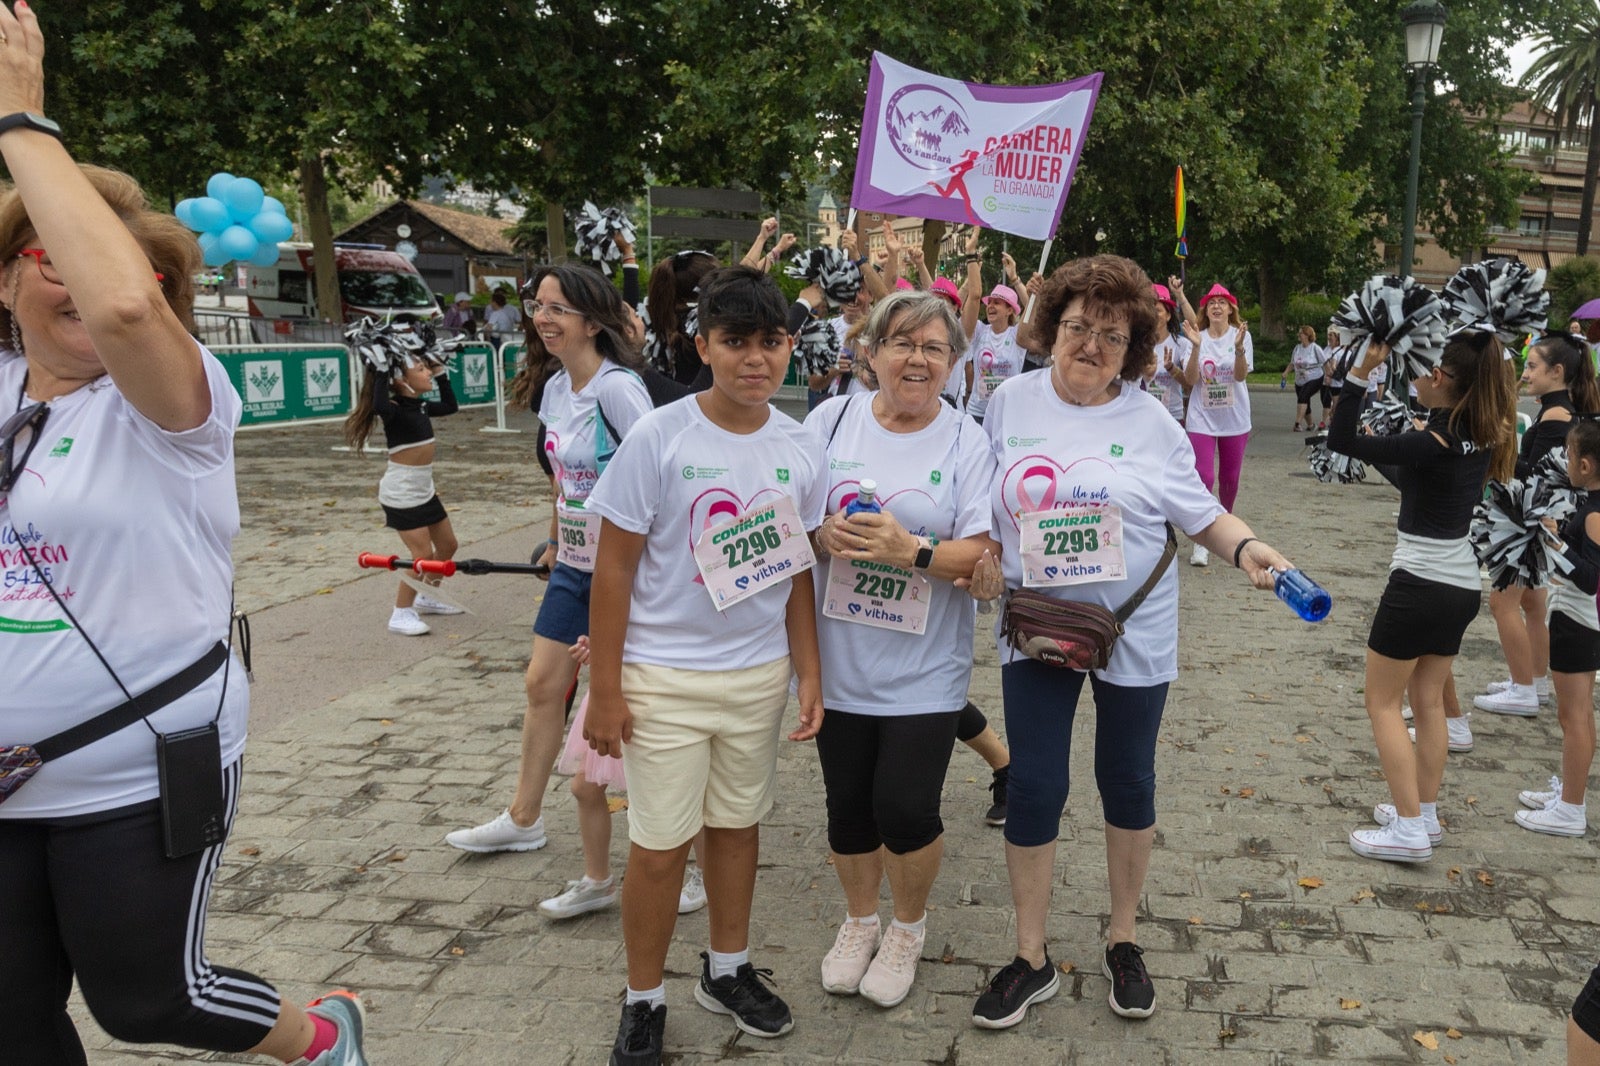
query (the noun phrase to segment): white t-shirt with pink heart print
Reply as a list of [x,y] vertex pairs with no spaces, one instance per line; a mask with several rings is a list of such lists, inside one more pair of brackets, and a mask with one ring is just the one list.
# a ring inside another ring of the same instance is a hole
[[804,536],[822,520],[826,484],[821,466],[822,446],[809,430],[769,405],[767,423],[751,434],[736,434],[713,424],[703,413],[693,394],[647,414],[632,427],[589,496],[587,507],[624,530],[647,537],[635,576],[623,661],[692,670],[729,671],[770,663],[789,654],[785,614],[791,582],[783,579],[719,612],[705,586],[692,552],[704,532],[779,497],[791,497],[800,517],[800,528],[783,528],[782,537]]
[[[1192,447],[1184,431],[1156,399],[1126,381],[1111,401],[1092,407],[1073,406],[1058,398],[1050,374],[1029,374],[1003,384],[993,398],[984,426],[999,467],[990,497],[994,537],[1002,543],[1002,565],[1007,589],[1023,587],[1019,515],[1026,511],[1046,511],[1072,507],[1113,506],[1120,509],[1126,578],[1038,590],[1062,600],[1096,603],[1115,611],[1146,581],[1164,551],[1167,521],[1188,535],[1202,531],[1225,512],[1196,474]],[[1105,670],[1096,671],[1100,679],[1126,686],[1150,686],[1177,678],[1178,573],[1171,565],[1141,606],[1132,614]],[[1019,657],[1004,640],[998,641],[1002,665]]]
[[[827,514],[841,511],[855,496],[862,478],[877,482],[879,505],[911,533],[944,541],[989,533],[989,493],[996,467],[981,426],[941,402],[933,423],[913,433],[894,433],[882,427],[872,413],[872,396],[832,399],[818,406],[805,423],[827,446]],[[931,579],[926,630],[921,634],[898,632],[828,617],[823,610],[829,558],[820,559],[816,581],[824,702],[827,708],[869,715],[904,715],[955,711],[964,705],[973,664],[963,650],[972,647],[975,601],[948,581]]]

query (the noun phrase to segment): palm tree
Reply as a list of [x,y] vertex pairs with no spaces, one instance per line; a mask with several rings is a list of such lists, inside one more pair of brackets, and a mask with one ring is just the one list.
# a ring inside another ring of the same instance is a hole
[[1586,128],[1588,140],[1577,242],[1577,254],[1587,254],[1596,196],[1596,173],[1600,168],[1600,126],[1597,119],[1597,83],[1600,79],[1600,0],[1592,0],[1588,9],[1560,31],[1540,34],[1535,40],[1540,52],[1522,79],[1521,86],[1530,92],[1532,103],[1554,113],[1558,128],[1564,128],[1570,140],[1574,138],[1580,128]]

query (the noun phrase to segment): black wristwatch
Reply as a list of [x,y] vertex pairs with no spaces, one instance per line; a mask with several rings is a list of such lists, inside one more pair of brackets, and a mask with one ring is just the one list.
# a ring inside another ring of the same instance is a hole
[[919,537],[920,546],[914,558],[913,567],[919,570],[924,570],[931,566],[933,560],[934,550],[933,544]]
[[59,140],[63,138],[60,127],[56,122],[36,113],[24,111],[10,114],[0,118],[0,134],[18,127],[27,127],[52,135]]

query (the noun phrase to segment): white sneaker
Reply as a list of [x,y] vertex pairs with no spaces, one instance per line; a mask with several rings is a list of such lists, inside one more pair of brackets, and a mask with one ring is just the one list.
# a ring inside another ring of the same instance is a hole
[[1403,720],[1410,721],[1414,719],[1414,712],[1408,703],[1403,703],[1401,711],[1402,718]]
[[586,876],[579,880],[568,882],[566,890],[559,895],[541,902],[538,906],[542,912],[554,919],[565,919],[611,906],[617,901],[617,894],[614,878],[609,877],[602,882],[593,882]]
[[[1546,675],[1533,679],[1533,685],[1541,704],[1549,704],[1552,692],[1550,677]],[[1487,691],[1492,694],[1504,692],[1516,684],[1511,678],[1491,683],[1487,686]]]
[[464,613],[463,609],[455,605],[443,602],[425,594],[418,593],[414,601],[414,609],[418,614],[457,615]]
[[408,636],[424,635],[430,632],[430,627],[419,618],[415,608],[395,608],[392,613],[387,627],[390,632]]
[[[1386,826],[1395,820],[1397,813],[1393,804],[1383,803],[1375,806],[1373,810],[1373,819],[1379,826]],[[1424,815],[1424,826],[1431,845],[1439,845],[1442,841],[1442,828],[1436,815],[1431,819]]]
[[538,850],[546,845],[547,839],[541,815],[532,826],[522,827],[515,823],[508,809],[489,822],[472,828],[453,831],[447,834],[445,839],[448,844],[461,850],[477,853]]
[[[1474,740],[1468,720],[1471,715],[1465,714],[1459,718],[1446,718],[1447,732],[1447,751],[1454,753],[1470,752],[1474,746]],[[1414,743],[1416,739],[1416,731],[1414,727],[1408,727],[1408,734]]]
[[1542,810],[1519,810],[1514,813],[1516,823],[1526,829],[1546,834],[1575,837],[1585,836],[1587,829],[1585,805],[1568,804],[1558,799]]
[[884,1008],[894,1007],[903,1001],[911,989],[925,939],[925,930],[916,932],[891,924],[883,938],[876,954],[859,984],[860,995],[872,1002]]
[[1525,807],[1531,810],[1543,810],[1551,804],[1560,800],[1562,788],[1561,778],[1557,775],[1552,775],[1548,783],[1549,787],[1547,791],[1529,790],[1522,790],[1518,796],[1519,802]]
[[1197,543],[1194,545],[1190,560],[1190,565],[1198,567],[1204,567],[1208,565],[1209,561],[1209,554],[1206,548]]
[[678,902],[678,914],[687,914],[697,911],[706,906],[707,899],[702,871],[698,865],[693,865],[688,868]]
[[825,955],[821,964],[821,979],[824,990],[832,994],[857,995],[863,978],[873,961],[879,942],[881,923],[865,924],[847,919],[839,928],[834,945]]
[[1474,707],[1493,713],[1514,716],[1529,717],[1537,716],[1539,709],[1539,699],[1534,686],[1513,685],[1498,692],[1490,692],[1484,695],[1474,696]]
[[1425,829],[1403,827],[1404,820],[1398,818],[1377,829],[1353,830],[1348,838],[1351,849],[1364,857],[1404,863],[1418,863],[1428,861],[1432,856],[1432,846]]

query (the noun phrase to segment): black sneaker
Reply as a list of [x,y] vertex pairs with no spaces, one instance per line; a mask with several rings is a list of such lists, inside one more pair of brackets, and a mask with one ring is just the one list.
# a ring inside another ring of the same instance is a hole
[[710,975],[708,954],[703,952],[701,956],[703,964],[702,975],[694,990],[695,999],[705,1008],[715,1013],[731,1015],[739,1029],[755,1037],[772,1038],[787,1034],[793,1027],[792,1015],[785,1002],[767,988],[763,981],[770,983],[772,971],[768,969],[756,969],[748,962],[740,966],[734,975],[713,979]]
[[1108,1001],[1111,1009],[1121,1017],[1142,1019],[1150,1017],[1153,1012],[1154,989],[1142,959],[1143,949],[1131,942],[1122,942],[1107,948],[1103,958],[1103,973],[1112,982]]
[[994,1029],[1008,1028],[1020,1022],[1032,1004],[1051,998],[1060,987],[1056,970],[1047,954],[1042,968],[1034,969],[1021,957],[1016,958],[994,976],[987,989],[978,999],[973,1008],[972,1022],[979,1027]]
[[662,1054],[666,1006],[662,1005],[652,1008],[646,1000],[623,1005],[621,1020],[609,1060],[610,1066],[659,1066]]
[[986,824],[999,827],[1006,824],[1008,809],[1008,787],[1009,765],[993,771],[992,783],[988,787],[993,797],[993,803],[984,816]]

